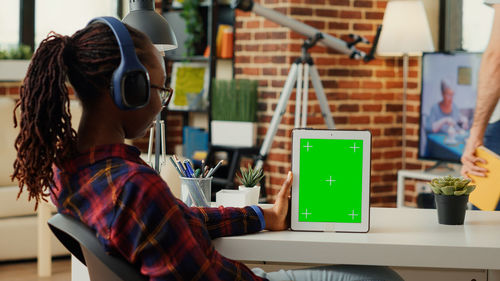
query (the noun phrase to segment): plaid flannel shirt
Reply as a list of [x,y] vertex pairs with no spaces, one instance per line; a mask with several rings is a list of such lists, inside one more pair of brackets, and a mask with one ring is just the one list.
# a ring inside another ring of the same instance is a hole
[[98,146],[66,162],[62,168],[54,167],[54,183],[51,196],[60,213],[72,215],[92,228],[107,251],[121,255],[139,268],[142,274],[150,276],[150,280],[263,280],[251,272],[244,264],[224,257],[215,250],[211,240],[217,237],[257,232],[264,228],[258,215],[262,216],[261,209],[255,210],[256,206],[241,208],[190,208],[174,197],[167,185],[155,171],[140,159],[138,150],[134,147],[123,144]]

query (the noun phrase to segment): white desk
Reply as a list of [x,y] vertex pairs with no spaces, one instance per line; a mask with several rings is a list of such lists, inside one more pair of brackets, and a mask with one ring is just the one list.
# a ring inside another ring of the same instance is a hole
[[[369,233],[340,233],[283,231],[279,232],[264,232],[241,236],[215,239],[215,247],[223,255],[229,258],[243,261],[326,264],[355,264],[382,265],[406,267],[457,268],[500,270],[500,212],[467,211],[465,225],[459,226],[438,225],[436,210],[401,208],[371,208],[371,227]],[[497,271],[491,271],[489,280],[499,280]],[[498,279],[491,278],[496,274]]]

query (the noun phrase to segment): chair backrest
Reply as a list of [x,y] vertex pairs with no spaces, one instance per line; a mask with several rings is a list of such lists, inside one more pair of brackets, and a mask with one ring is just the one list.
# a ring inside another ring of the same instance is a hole
[[106,252],[103,246],[97,238],[95,234],[88,226],[68,215],[61,214],[57,214],[47,221],[50,228],[58,239],[76,258],[86,265],[88,270],[91,281],[103,280],[110,281],[141,281],[149,280],[148,276],[141,275],[138,269],[134,267],[123,258],[111,255]]

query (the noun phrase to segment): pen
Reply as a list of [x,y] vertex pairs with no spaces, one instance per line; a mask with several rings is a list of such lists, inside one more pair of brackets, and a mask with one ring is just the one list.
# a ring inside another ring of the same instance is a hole
[[223,162],[223,160],[220,160],[217,164],[207,175],[207,177],[208,177],[212,176],[215,172],[221,165]]
[[172,163],[172,164],[175,168],[181,177],[185,177],[185,175],[181,171],[175,162],[172,156],[169,157],[169,158]]
[[188,161],[190,160],[184,160],[184,164],[186,167],[186,169],[188,173],[189,177],[193,178],[195,177],[194,175],[194,171],[190,162]]
[[189,177],[189,175],[181,161],[178,159],[176,155],[173,156],[177,163],[181,171],[183,172],[184,176],[185,177]]

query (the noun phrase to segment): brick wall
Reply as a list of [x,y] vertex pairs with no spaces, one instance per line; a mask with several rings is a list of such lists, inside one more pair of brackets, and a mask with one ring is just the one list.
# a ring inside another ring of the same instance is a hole
[[[372,203],[376,206],[395,206],[397,170],[401,168],[402,70],[402,58],[379,58],[367,64],[359,61],[350,60],[346,55],[338,54],[321,46],[317,46],[310,51],[317,66],[337,128],[342,129],[369,129],[373,136],[372,171]],[[238,11],[236,15],[235,56],[235,78],[246,78],[259,80],[259,141],[263,140],[291,64],[300,54],[300,48],[303,38],[298,34],[254,14]],[[336,0],[262,0],[261,4],[279,11],[304,22],[332,35],[344,39],[350,33],[355,33],[372,39],[376,26],[382,22],[386,1]],[[290,167],[291,155],[290,131],[293,127],[295,97],[293,93],[265,164],[269,200],[273,199]],[[408,98],[407,158],[406,169],[419,169],[430,164],[417,160],[419,103],[420,95],[420,58],[412,58],[410,62]],[[183,113],[170,112],[166,115],[167,121],[167,146],[172,154],[174,145],[182,143],[182,133]],[[310,94],[308,126],[319,128],[325,128],[314,94]],[[7,95],[18,96],[20,82],[0,82],[0,96]],[[406,201],[415,203],[413,188],[407,191]],[[147,138],[135,142],[144,152],[147,147]],[[365,52],[369,46],[360,46]]]
[[[350,59],[345,55],[319,45],[310,50],[318,69],[337,129],[369,129],[372,133],[372,173],[371,182],[372,192],[371,201],[374,206],[395,206],[397,171],[402,165],[402,123],[402,59],[389,57],[385,58],[381,57],[368,63]],[[235,68],[236,78],[259,79],[259,140],[262,141],[268,127],[291,64],[300,54],[303,36],[252,13],[238,11],[236,15],[235,56]],[[348,40],[348,34],[354,33],[372,40],[377,26],[381,24],[387,1],[335,0],[261,0],[261,5],[276,10],[338,38]],[[291,135],[290,131],[293,127],[295,97],[293,92],[291,97],[266,162],[265,167],[271,201],[278,190],[291,166]],[[417,161],[420,88],[420,58],[411,58],[409,65],[408,101],[407,156],[406,169],[419,169],[428,163]],[[314,94],[310,94],[308,126],[316,128],[326,128],[319,106]],[[368,51],[369,46],[358,44],[360,49]]]

